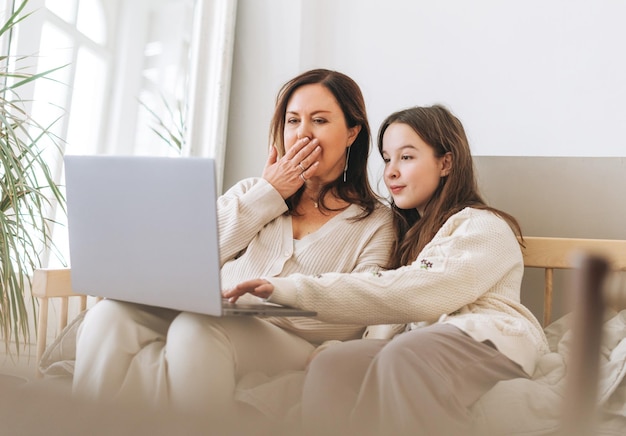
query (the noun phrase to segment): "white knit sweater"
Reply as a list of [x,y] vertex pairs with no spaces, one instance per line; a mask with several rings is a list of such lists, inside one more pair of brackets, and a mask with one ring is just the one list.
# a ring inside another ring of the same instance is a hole
[[[293,240],[292,218],[284,213],[288,210],[285,202],[276,190],[262,178],[252,178],[241,181],[218,199],[218,223],[219,227],[222,289],[228,289],[245,280],[262,277],[283,277],[297,272],[308,275],[330,272],[353,272],[378,271],[386,264],[393,239],[393,233],[390,209],[382,204],[367,218],[359,220],[350,220],[363,212],[359,206],[352,205],[334,217],[318,230],[299,240]],[[365,322],[328,323],[315,318],[270,318],[271,322],[293,332],[315,344],[332,339],[344,340],[360,338],[365,328]]]
[[539,323],[529,310],[520,303],[520,287],[524,269],[521,250],[515,235],[505,221],[489,211],[466,208],[450,218],[421,252],[414,263],[396,270],[353,274],[327,273],[315,276],[299,274],[286,278],[270,278],[275,288],[270,301],[317,311],[320,321],[374,325],[393,323],[444,322],[454,324],[478,341],[490,340],[505,355],[522,366],[528,374],[532,374],[537,357],[548,350],[547,341]]

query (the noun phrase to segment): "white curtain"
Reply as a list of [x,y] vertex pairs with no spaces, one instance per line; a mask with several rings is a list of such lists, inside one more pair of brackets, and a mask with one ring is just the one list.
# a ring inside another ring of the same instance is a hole
[[216,159],[218,193],[222,188],[228,112],[230,93],[237,0],[198,0],[196,17],[191,48],[192,59],[189,101],[188,148],[182,151],[192,156],[206,156]]

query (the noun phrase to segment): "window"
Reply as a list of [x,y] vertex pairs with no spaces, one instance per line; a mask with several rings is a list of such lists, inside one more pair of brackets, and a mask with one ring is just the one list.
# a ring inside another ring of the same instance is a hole
[[[63,127],[59,126],[59,136],[66,139],[66,154],[118,153],[129,154],[165,154],[173,152],[154,130],[158,130],[159,122],[172,131],[184,122],[184,104],[189,66],[189,47],[194,0],[164,0],[145,2],[90,0],[45,0],[38,51],[40,55],[38,72],[64,63],[69,65],[57,74],[57,82],[44,81],[37,85],[34,98],[38,102],[50,102],[68,114]],[[46,103],[40,103],[47,106],[35,111],[35,115],[45,120],[60,116]]]
[[[28,10],[35,12],[20,25],[14,53],[37,54],[36,72],[41,72],[65,65],[50,75],[51,80],[38,81],[32,92],[33,107],[28,109],[41,124],[52,125],[52,131],[64,140],[65,154],[122,154],[177,155],[188,137],[197,145],[182,149],[187,154],[216,157],[220,182],[229,93],[236,0],[29,0]],[[65,258],[69,260],[65,226],[55,226],[54,238]],[[57,173],[59,180],[63,180],[61,160],[53,161],[51,152],[50,165]],[[49,267],[59,266],[54,258],[49,258]],[[56,221],[63,223],[62,217],[58,216]]]

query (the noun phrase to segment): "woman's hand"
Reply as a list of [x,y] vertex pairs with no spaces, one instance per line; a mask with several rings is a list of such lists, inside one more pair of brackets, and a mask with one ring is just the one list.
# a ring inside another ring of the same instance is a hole
[[230,303],[235,303],[237,299],[247,293],[249,293],[258,297],[266,299],[270,297],[273,292],[274,287],[271,283],[264,279],[255,279],[243,282],[239,284],[232,289],[228,290],[222,292],[222,296],[228,299]]
[[319,163],[318,159],[321,152],[317,139],[310,140],[307,136],[296,141],[294,145],[287,150],[284,156],[278,159],[276,147],[272,146],[263,173],[262,177],[270,183],[280,194],[285,199],[291,196],[303,185],[305,181],[314,176],[317,170]]

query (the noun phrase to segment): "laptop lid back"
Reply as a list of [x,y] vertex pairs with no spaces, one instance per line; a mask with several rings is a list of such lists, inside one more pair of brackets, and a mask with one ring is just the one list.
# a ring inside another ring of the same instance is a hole
[[75,292],[144,304],[214,315],[221,315],[219,252],[217,227],[215,171],[214,160],[208,158],[117,156],[77,156],[67,155],[65,160],[68,225],[72,282]]

